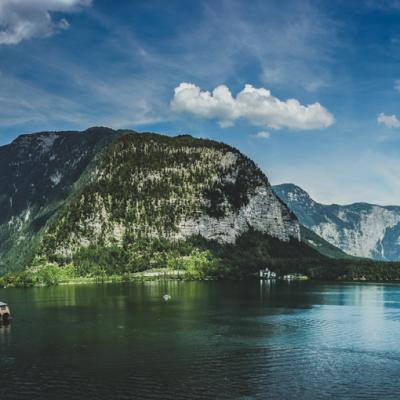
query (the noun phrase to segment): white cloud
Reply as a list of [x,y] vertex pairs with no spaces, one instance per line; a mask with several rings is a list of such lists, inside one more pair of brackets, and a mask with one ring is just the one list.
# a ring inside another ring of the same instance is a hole
[[221,85],[215,88],[212,93],[208,91],[202,91],[197,85],[182,82],[174,91],[174,97],[171,103],[172,110],[176,112],[187,112],[201,118],[217,119],[222,127],[232,126],[237,119],[244,118],[256,125],[265,126],[276,129],[284,127],[294,129],[314,129],[325,128],[333,124],[334,118],[332,114],[319,103],[314,103],[306,106],[301,104],[295,99],[290,99],[283,101],[273,96],[270,91],[264,88],[256,88],[247,83],[243,90],[239,92],[235,99],[227,86]]
[[46,37],[51,35],[60,30],[68,29],[69,25],[68,21],[64,18],[54,21],[51,15],[52,12],[73,12],[78,10],[84,6],[89,6],[92,0],[0,0],[0,44],[9,44],[7,45],[17,44],[24,40],[36,37]]
[[394,89],[400,92],[400,80],[395,80],[394,85]]
[[262,139],[266,139],[270,138],[271,135],[270,132],[266,131],[261,131],[254,135],[257,138]]
[[396,116],[395,114],[391,115],[385,115],[383,112],[379,114],[377,118],[377,122],[380,124],[382,124],[390,128],[399,128],[400,126],[400,121]]

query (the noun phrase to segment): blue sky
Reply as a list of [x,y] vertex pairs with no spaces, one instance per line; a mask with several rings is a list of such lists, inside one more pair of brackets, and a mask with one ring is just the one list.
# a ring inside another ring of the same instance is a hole
[[334,1],[283,0],[275,1],[227,1],[45,0],[2,0],[0,4],[0,144],[8,143],[18,134],[46,130],[82,129],[98,125],[172,134],[185,133],[227,142],[253,158],[266,173],[272,183],[293,182],[307,190],[315,199],[325,203],[347,203],[362,201],[383,204],[400,204],[400,0]]

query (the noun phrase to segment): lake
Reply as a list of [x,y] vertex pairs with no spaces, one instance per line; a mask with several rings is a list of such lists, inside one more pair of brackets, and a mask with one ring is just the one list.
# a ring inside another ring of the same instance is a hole
[[[123,284],[83,285],[28,289],[0,289],[0,299],[10,303],[14,318],[11,326],[0,326],[0,396],[1,400],[18,399],[285,399],[400,399],[400,285],[368,284],[320,284],[311,282],[273,283],[254,281],[237,282],[178,282],[172,281]],[[167,303],[161,298],[165,293],[172,296]]]

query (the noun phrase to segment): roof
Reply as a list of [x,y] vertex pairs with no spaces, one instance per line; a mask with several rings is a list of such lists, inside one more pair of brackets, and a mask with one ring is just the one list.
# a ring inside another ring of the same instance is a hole
[[2,302],[0,302],[0,306],[7,306],[7,304]]

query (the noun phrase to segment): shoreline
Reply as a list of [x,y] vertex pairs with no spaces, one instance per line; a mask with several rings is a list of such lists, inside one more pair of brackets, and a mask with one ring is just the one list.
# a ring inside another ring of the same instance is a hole
[[251,276],[243,278],[222,278],[206,277],[202,278],[190,276],[189,272],[180,270],[160,271],[154,271],[150,270],[148,271],[140,272],[127,275],[116,275],[102,278],[98,277],[81,277],[73,278],[63,281],[55,282],[51,284],[46,284],[42,283],[30,285],[11,285],[0,287],[0,289],[17,288],[48,288],[58,286],[88,285],[103,284],[144,282],[159,281],[179,281],[183,282],[206,281],[215,281],[219,280],[230,281],[257,280],[261,283],[265,283],[274,284],[282,282],[290,283],[299,282],[310,282],[332,284],[391,284],[396,285],[400,284],[400,280],[386,281],[350,280],[327,280],[313,279],[306,276],[302,276],[290,279],[285,279],[281,278],[275,279],[261,279],[255,276]]

